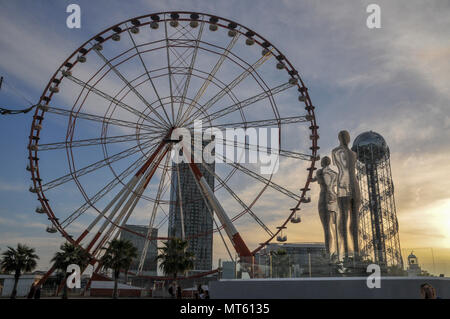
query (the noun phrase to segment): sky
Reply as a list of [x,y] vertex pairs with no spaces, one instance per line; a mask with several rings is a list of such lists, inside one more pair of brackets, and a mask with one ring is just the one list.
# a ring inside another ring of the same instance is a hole
[[[391,162],[403,257],[413,249],[420,259],[423,251],[423,263],[443,264],[441,268],[432,271],[450,273],[450,227],[450,182],[448,178],[450,151],[450,4],[444,1],[334,1],[330,3],[314,1],[133,1],[125,3],[118,1],[4,1],[0,2],[0,72],[7,84],[0,91],[1,106],[22,107],[26,101],[12,91],[12,86],[29,101],[36,101],[50,78],[64,60],[85,41],[102,30],[126,19],[154,12],[181,10],[203,12],[234,20],[256,31],[280,49],[300,73],[315,106],[320,138],[320,156],[328,155],[338,145],[337,134],[342,129],[348,130],[352,139],[364,131],[372,130],[382,134],[391,149]],[[46,268],[52,255],[63,241],[58,235],[45,232],[48,220],[33,212],[38,203],[34,194],[29,193],[30,175],[25,169],[27,162],[27,147],[32,115],[0,116],[0,251],[19,242],[35,247],[41,257],[39,267]],[[323,242],[323,235],[316,208],[319,187],[313,184],[311,193],[312,201],[302,212],[302,223],[286,230],[289,242]],[[291,190],[298,189],[297,180],[304,180],[305,164],[286,161],[274,178]],[[56,210],[63,212],[75,209],[80,195],[68,186],[53,193],[50,199]],[[280,220],[282,213],[277,211],[279,197],[270,193],[255,206],[255,211],[274,223]],[[67,172],[67,161],[61,153],[41,160],[42,169],[51,177],[61,176],[58,171]],[[66,28],[66,5],[77,2],[81,8],[81,29]],[[381,29],[369,29],[366,25],[366,6],[375,2],[381,7]],[[234,178],[229,181],[239,188],[241,199],[250,200],[258,187],[247,180]],[[66,124],[50,119],[46,128],[48,136],[65,133]],[[284,115],[293,114],[290,94],[286,92],[277,102]],[[101,158],[101,154],[79,152],[79,167]],[[304,147],[305,138],[295,132],[287,132],[286,143],[291,146],[297,142]],[[79,126],[78,137],[99,136],[95,127]],[[63,106],[80,92],[68,92],[61,87],[63,93],[56,101]],[[108,75],[102,88],[119,89],[118,79]],[[232,78],[234,68],[230,65],[219,74],[224,82]],[[252,82],[243,82],[239,98],[245,98],[245,91],[252,92]],[[243,221],[238,224],[243,233],[251,234],[254,228]],[[91,192],[102,184],[93,179],[84,181]],[[265,68],[263,73],[271,83],[281,80]],[[135,65],[131,63],[121,69],[132,77]],[[257,235],[247,238],[249,245],[254,247],[261,238]],[[77,75],[87,77],[90,66],[87,62]],[[217,258],[226,258],[223,247],[215,246]],[[112,178],[111,172],[100,171],[99,180]],[[139,206],[137,216],[144,216],[149,207]],[[87,220],[79,220],[78,231],[87,224]],[[201,60],[205,68],[212,63],[205,57]],[[139,103],[128,95],[124,100],[128,103]],[[234,204],[223,201],[231,211]],[[109,151],[119,151],[118,147],[112,145]],[[88,60],[95,67],[100,61]],[[92,106],[96,103],[95,97],[90,97]],[[259,115],[250,113],[249,118]],[[117,164],[116,169],[125,168]]]

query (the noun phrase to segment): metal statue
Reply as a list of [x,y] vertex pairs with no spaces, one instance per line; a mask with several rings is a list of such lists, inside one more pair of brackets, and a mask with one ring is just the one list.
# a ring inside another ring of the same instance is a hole
[[336,182],[339,174],[330,168],[331,160],[327,155],[321,161],[321,166],[322,168],[317,171],[316,176],[312,181],[317,181],[320,186],[320,192],[318,204],[318,209],[324,232],[325,243],[326,251],[329,256],[339,256],[339,249],[336,222],[336,214],[338,209],[337,205]]
[[359,253],[358,240],[358,217],[360,202],[360,192],[358,182],[356,176],[356,167],[357,155],[348,146],[350,139],[350,134],[345,130],[338,133],[340,145],[332,151],[332,156],[333,162],[338,168],[337,192],[338,214],[338,228],[340,252],[346,258],[351,255],[355,256]]

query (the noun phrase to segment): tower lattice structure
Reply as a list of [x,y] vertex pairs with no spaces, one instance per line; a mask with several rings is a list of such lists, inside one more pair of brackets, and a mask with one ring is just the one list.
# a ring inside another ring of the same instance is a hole
[[357,176],[361,192],[361,205],[359,215],[359,235],[360,255],[365,259],[369,259],[376,263],[382,267],[397,266],[403,268],[399,236],[399,226],[396,214],[396,208],[394,194],[394,186],[392,176],[390,161],[390,151],[384,139],[380,134],[371,131],[360,134],[355,140],[352,149],[356,152],[358,157],[357,166]]

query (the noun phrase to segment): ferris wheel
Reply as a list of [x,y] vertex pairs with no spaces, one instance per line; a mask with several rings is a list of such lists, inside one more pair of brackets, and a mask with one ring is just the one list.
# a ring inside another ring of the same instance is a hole
[[[139,262],[140,270],[149,244],[170,238],[169,223],[171,211],[184,212],[184,223],[188,222],[187,202],[201,201],[207,208],[213,222],[211,229],[182,235],[188,240],[208,236],[214,239],[214,250],[233,258],[248,259],[271,241],[287,241],[286,227],[300,223],[300,204],[310,202],[309,187],[318,157],[318,129],[313,106],[306,87],[298,72],[284,55],[270,42],[245,26],[227,19],[203,13],[187,12],[161,12],[138,17],[121,22],[97,34],[74,51],[55,72],[43,92],[33,118],[28,145],[31,180],[30,191],[36,194],[40,203],[35,212],[48,215],[47,233],[61,233],[65,239],[86,249],[95,262],[101,257],[103,247],[125,230],[146,240]],[[237,141],[224,139],[222,143],[239,151],[261,150],[278,155],[278,170],[262,174],[257,163],[224,160],[213,165],[189,160],[189,153],[182,150],[188,165],[174,164],[170,159],[177,143],[202,148],[204,144],[171,139],[173,131],[181,127],[193,132],[195,121],[201,121],[203,129],[254,128],[276,128],[277,143],[262,148],[249,140]],[[202,198],[191,198],[180,193],[186,188],[178,187],[183,176],[190,176]],[[148,233],[141,233],[126,227],[132,223],[148,226]],[[214,179],[212,183],[205,182],[205,174]],[[151,229],[157,229],[157,237],[152,234]]]

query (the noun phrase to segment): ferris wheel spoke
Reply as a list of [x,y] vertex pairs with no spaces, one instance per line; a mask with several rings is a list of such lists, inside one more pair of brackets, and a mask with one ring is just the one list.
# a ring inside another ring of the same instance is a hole
[[43,185],[42,186],[42,191],[46,191],[72,180],[97,170],[109,164],[120,160],[130,156],[140,151],[140,147],[143,149],[147,148],[159,142],[154,142],[148,141],[141,145],[137,145],[120,152],[101,160],[77,170],[71,173],[55,179]]
[[216,137],[215,141],[221,141],[223,144],[241,148],[248,150],[257,152],[258,151],[268,153],[272,153],[270,154],[276,153],[281,156],[286,157],[294,158],[307,161],[311,161],[316,158],[309,154],[301,153],[287,150],[261,146],[252,144],[239,142],[235,140],[231,141],[226,139],[221,140]]
[[228,192],[244,209],[244,213],[248,212],[251,217],[271,236],[275,235],[274,234],[254,212],[247,206],[231,188],[227,185],[225,181],[220,178],[214,171],[202,162],[202,166],[219,181],[220,184],[223,185]]
[[[155,128],[161,129],[165,124],[161,123],[150,117],[138,110],[118,100],[106,93],[83,81],[77,78],[72,75],[68,75],[65,77],[73,82],[84,88],[86,88],[101,97],[116,105],[125,110],[135,115],[140,118],[144,119],[153,124]],[[135,92],[134,87],[128,82],[127,82],[131,91]],[[156,114],[156,112],[151,105],[147,106]]]
[[[296,85],[288,82],[280,85],[263,92],[240,102],[229,106],[222,109],[200,119],[201,120],[208,120],[213,121],[235,111],[240,110],[257,102],[267,98],[271,95],[275,95],[288,89]],[[186,126],[188,126],[192,123],[190,123]]]
[[165,18],[164,24],[166,43],[166,53],[167,57],[168,73],[169,83],[170,99],[172,115],[172,122],[170,123],[174,123],[175,118],[174,111],[173,95],[172,80],[172,72],[170,60],[169,41],[167,26],[167,21]]
[[156,137],[155,133],[145,133],[141,135],[132,134],[126,135],[105,137],[89,139],[78,140],[41,144],[38,145],[38,151],[46,151],[50,150],[63,149],[67,147],[81,147],[99,145],[117,143],[123,142],[138,141],[141,139],[151,139]]
[[191,79],[197,56],[198,51],[200,46],[200,41],[202,37],[203,33],[204,25],[205,24],[202,20],[197,36],[190,63],[186,79],[184,83],[184,86],[182,96],[175,123],[178,123],[180,117],[183,111],[184,105]]
[[155,227],[156,229],[160,229],[168,220],[169,218],[169,214],[164,210],[163,206],[161,206],[159,207],[161,211],[162,211],[165,216],[164,217]]
[[181,239],[184,240],[185,240],[185,227],[184,220],[183,203],[181,189],[181,177],[179,167],[179,165],[176,165],[177,171],[177,186],[178,192],[177,197],[178,195],[178,201],[180,209],[180,213],[181,231]]
[[[278,153],[279,156],[294,158],[307,161],[317,160],[317,157],[314,157],[313,155],[302,153],[281,149],[274,148],[262,146],[246,143],[240,142],[235,140],[221,139],[219,137],[215,137],[214,141],[219,142],[223,145],[227,145],[237,147],[251,151],[259,152],[272,153]],[[193,138],[196,140],[198,138]],[[198,140],[201,141],[201,139]]]
[[[169,218],[169,214],[165,211],[163,206],[160,204],[170,204],[171,202],[169,198],[169,201],[165,201],[161,200],[160,201],[159,209],[163,212],[164,216],[163,220],[160,221],[160,222],[154,227],[158,229],[165,223],[164,219]],[[169,181],[164,187],[163,194],[160,196],[164,196],[170,188],[170,179]]]
[[196,60],[199,47],[200,47],[200,42],[203,34],[204,22],[202,21],[196,40],[195,47],[194,47],[192,56],[187,77],[185,82],[181,101],[175,123],[178,123],[178,121],[182,113],[189,86]]
[[172,78],[174,85],[175,88],[174,89],[173,101],[176,102],[177,102],[177,97],[179,101],[178,95],[179,96],[181,94],[180,89],[181,91],[182,81],[181,79],[180,82],[177,81],[173,75],[176,74],[180,74],[175,70],[179,68],[177,67],[172,67],[172,73],[171,71],[172,77]]
[[297,201],[298,201],[302,198],[300,196],[292,192],[272,181],[260,175],[253,171],[238,163],[231,162],[227,162],[225,157],[216,153],[216,156],[220,156],[221,160],[231,166],[235,168],[249,176],[252,177],[257,180],[266,185],[267,185],[281,193]]
[[[96,247],[93,251],[93,254],[96,254],[108,240],[111,236],[114,230],[120,231],[119,225],[122,219],[122,227],[125,224],[129,216],[137,203],[137,197],[140,193],[146,178],[142,178],[140,183],[136,190],[138,194],[133,195],[128,198],[128,196],[131,192],[126,193],[123,197],[124,200],[128,199],[122,208],[124,201],[119,202],[116,207],[111,214],[108,219],[106,219],[100,229],[101,234],[107,227],[107,229],[103,236],[100,240]],[[116,217],[115,215],[122,206],[120,212]]]
[[[121,222],[123,228],[137,204],[142,194],[148,185],[162,159],[166,156],[169,147],[166,147],[164,151],[158,155],[160,148],[152,155],[152,158],[157,160],[155,162],[151,161],[151,165],[146,168],[147,172],[138,173],[139,175],[136,179],[132,188],[137,185],[135,191],[127,190],[120,201],[116,205],[109,218],[105,220],[99,232],[102,233],[107,228],[106,232],[94,250],[94,253],[98,251],[109,238],[114,231],[120,232],[119,225]],[[116,216],[115,215],[120,209],[120,213]],[[126,201],[125,205],[122,204]],[[110,221],[114,218],[114,221]],[[92,244],[90,244],[91,248]]]
[[[151,177],[159,164],[154,162],[163,148],[165,143],[162,141],[143,165],[130,180],[108,204],[89,226],[79,238],[84,238],[103,217],[104,221],[95,235],[86,246],[86,250],[90,251],[98,240],[103,236],[93,253],[97,252],[99,248],[103,245],[104,241],[108,238],[113,226],[118,226],[118,223],[123,215],[125,210],[133,204],[131,199],[137,197],[142,187],[146,187],[151,178]],[[105,236],[104,233],[108,226],[110,226]],[[118,216],[116,216],[117,212],[121,209],[121,211]],[[107,211],[110,211],[108,216],[106,217]],[[128,202],[123,206],[127,198]]]
[[[80,236],[76,242],[80,242],[97,224],[103,217],[105,220],[98,231],[86,246],[86,250],[89,251],[94,245],[101,236],[108,225],[108,222],[113,223],[112,219],[123,204],[130,194],[136,195],[134,188],[139,181],[146,175],[148,170],[150,166],[154,165],[153,161],[154,161],[156,157],[164,146],[166,142],[161,141],[156,149],[152,153],[149,158],[145,160],[145,163],[141,167],[129,181],[121,189],[115,196],[97,216],[90,224],[84,232]],[[113,208],[110,212],[108,217],[106,217],[106,213],[112,208]]]
[[236,43],[241,33],[237,33],[231,40],[224,51],[224,52],[216,63],[212,70],[209,74],[207,78],[203,83],[199,90],[197,92],[194,98],[183,115],[180,120],[177,124],[177,126],[181,126],[190,118],[190,114],[195,106],[198,102],[201,97],[205,92],[207,88],[212,81],[218,71]]
[[[191,47],[187,45],[185,46],[170,45],[169,47],[168,47],[170,51],[175,57],[175,58],[172,62],[172,69],[178,69],[182,68],[186,69],[190,68],[186,61],[191,55],[192,57]],[[185,49],[181,53],[177,51],[178,48]],[[177,87],[175,91],[180,92],[179,87]],[[172,74],[176,74],[174,71]],[[168,41],[172,41],[174,40],[170,40]]]
[[[150,75],[150,73],[146,65],[143,60],[142,55],[137,46],[133,36],[132,35],[129,29],[127,29],[128,34],[133,44],[133,46],[136,51],[138,55],[142,65],[148,77],[149,83],[150,83],[162,109],[166,117],[167,121],[162,121],[166,123],[170,123],[170,120],[168,115],[163,105],[162,101],[154,83]],[[155,113],[156,115],[156,110],[152,109]]]
[[147,108],[151,110],[151,113],[153,113],[162,121],[159,122],[130,107],[125,105],[122,102],[115,100],[121,104],[116,105],[125,106],[131,109],[135,112],[139,112],[146,120],[156,125],[165,126],[166,128],[171,127],[152,106],[143,97],[135,88],[122,74],[99,50],[94,50],[99,56],[113,71],[129,88],[139,99],[143,103],[145,104]]
[[63,116],[78,118],[101,123],[109,124],[136,129],[136,127],[142,128],[149,132],[155,132],[153,133],[161,132],[162,130],[149,125],[143,124],[138,124],[135,122],[127,121],[113,118],[109,118],[91,114],[87,113],[78,112],[74,112],[70,110],[65,109],[56,107],[52,107],[47,105],[42,107],[46,112]]
[[202,128],[206,129],[211,127],[227,129],[228,128],[249,128],[272,127],[282,125],[286,125],[295,123],[299,123],[310,122],[311,118],[310,114],[305,116],[297,116],[282,118],[250,121],[220,124],[216,124],[211,126],[205,126]]
[[[62,228],[66,228],[78,218],[87,211],[88,208],[95,204],[113,189],[123,180],[125,179],[139,167],[147,160],[146,156],[142,155],[139,159],[135,161],[123,171],[115,178],[110,181],[109,183],[93,196],[90,198],[82,205],[70,215],[63,221],[61,223]],[[153,148],[157,147],[155,145]]]
[[[169,153],[166,157],[164,166],[163,171],[161,174],[160,180],[154,204],[153,205],[152,212],[148,227],[146,238],[144,243],[144,247],[141,254],[139,261],[138,268],[138,273],[141,273],[147,253],[147,251],[152,233],[156,216],[157,211],[160,204],[159,201],[162,195],[166,176],[168,173],[169,163],[171,157]],[[170,153],[170,148],[169,151]]]
[[191,117],[195,119],[197,117],[202,113],[205,113],[229,92],[230,92],[240,83],[248,76],[254,72],[262,65],[272,56],[272,52],[268,51],[267,53],[246,69],[221,90],[209,100],[200,108],[195,111]]

